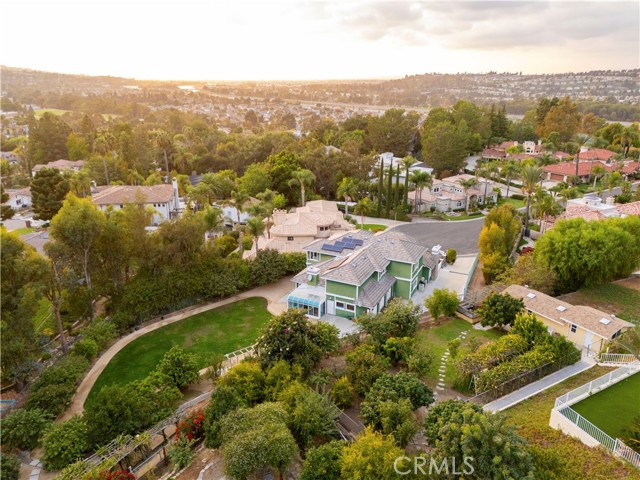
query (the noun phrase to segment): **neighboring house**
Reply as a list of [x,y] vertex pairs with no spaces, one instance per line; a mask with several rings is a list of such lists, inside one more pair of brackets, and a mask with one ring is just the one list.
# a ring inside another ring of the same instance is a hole
[[487,202],[497,202],[497,193],[493,191],[494,183],[478,177],[478,185],[469,189],[466,195],[463,187],[461,186],[460,181],[475,178],[473,175],[466,174],[462,174],[438,180],[434,180],[431,189],[424,189],[420,199],[417,191],[413,191],[408,193],[409,202],[415,207],[414,212],[434,210],[440,212],[464,209],[466,202],[466,197],[469,196],[469,205],[475,203],[481,205],[485,204],[484,194],[486,183],[487,198]]
[[8,161],[10,165],[14,165],[18,163],[19,161],[19,157],[12,152],[0,152],[0,157],[2,160],[6,160]]
[[319,240],[306,247],[308,267],[293,278],[296,288],[288,295],[288,308],[305,308],[309,317],[319,318],[326,314],[352,318],[368,313],[379,313],[394,296],[410,299],[418,288],[436,277],[441,256],[432,254],[429,249],[417,243],[409,236],[393,231],[381,232],[374,235],[371,231],[360,230],[327,240]]
[[613,157],[617,155],[617,153],[606,149],[597,148],[593,149],[589,149],[583,146],[580,150],[579,161],[600,161],[610,163]]
[[11,206],[14,210],[18,210],[31,207],[32,203],[32,198],[29,186],[21,189],[11,190],[8,189],[4,191],[9,195],[9,201],[6,203]]
[[633,328],[634,324],[623,320],[591,307],[571,304],[532,289],[518,285],[511,285],[502,292],[517,298],[522,299],[528,312],[534,314],[547,328],[549,333],[562,335],[579,347],[584,347],[590,352],[597,353],[603,350],[608,342],[616,338],[627,329]]
[[119,185],[102,188],[98,191],[92,192],[92,201],[100,210],[105,211],[110,208],[116,210],[123,208],[128,204],[144,204],[145,206],[153,208],[156,212],[153,217],[152,224],[157,225],[162,222],[179,215],[179,201],[177,181],[174,177],[171,185],[166,184],[150,186],[135,186]]
[[[602,161],[590,160],[583,160],[582,153],[578,165],[578,172],[579,182],[584,183],[592,181],[592,173],[595,166],[602,166],[606,172],[620,171],[624,177],[635,174],[640,173],[640,163],[635,161],[631,161],[608,163]],[[576,163],[573,161],[544,166],[544,172],[547,180],[562,182],[568,182],[570,177],[576,176]]]
[[[332,236],[339,235],[355,229],[355,227],[344,219],[344,215],[338,208],[336,202],[322,200],[308,201],[304,207],[300,207],[289,213],[283,210],[275,210],[272,216],[273,224],[269,230],[269,239],[263,244],[258,246],[262,249],[273,249],[283,252],[302,252],[304,247],[318,239],[327,239]],[[255,256],[255,248],[245,255],[251,257]]]
[[39,171],[45,168],[51,168],[61,170],[68,170],[76,172],[81,170],[86,163],[86,161],[81,160],[73,161],[61,159],[45,164],[41,164],[35,165],[32,169],[32,174],[35,175]]
[[[394,169],[400,168],[399,181],[403,186],[405,182],[406,170],[402,162],[403,159],[399,157],[395,157],[392,152],[386,152],[377,156],[374,169],[371,173],[372,178],[376,181],[379,174],[379,170],[381,162],[384,162],[384,169],[385,179],[388,173],[389,165],[393,165]],[[434,170],[433,168],[429,167],[423,162],[416,162],[411,165],[409,169],[409,178],[415,172],[426,172],[432,175]],[[395,173],[394,175],[394,183],[395,181]]]
[[599,220],[611,217],[625,217],[629,215],[640,215],[640,201],[633,202],[625,204],[614,204],[614,197],[608,197],[605,202],[595,194],[586,194],[584,197],[575,199],[568,200],[566,209],[562,214],[555,217],[550,217],[545,221],[544,229],[548,229],[553,227],[557,221],[567,219],[582,218],[588,221],[595,220]]

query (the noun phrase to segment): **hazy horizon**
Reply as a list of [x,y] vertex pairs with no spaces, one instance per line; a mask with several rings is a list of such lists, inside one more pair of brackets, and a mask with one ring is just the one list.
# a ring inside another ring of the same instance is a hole
[[477,1],[430,2],[349,0],[342,2],[312,1],[213,1],[209,3],[136,1],[132,2],[92,0],[79,3],[61,1],[43,2],[25,0],[4,2],[4,17],[26,20],[5,22],[4,38],[20,39],[10,48],[3,48],[1,64],[58,73],[166,81],[303,81],[383,80],[434,72],[446,74],[500,72],[546,74],[640,68],[640,2],[596,1]]

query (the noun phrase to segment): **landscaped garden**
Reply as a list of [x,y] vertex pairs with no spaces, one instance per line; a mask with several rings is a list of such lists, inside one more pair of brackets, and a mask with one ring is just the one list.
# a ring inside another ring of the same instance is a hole
[[537,395],[505,410],[507,422],[515,427],[517,433],[527,441],[534,456],[538,470],[539,478],[571,480],[581,480],[585,478],[620,479],[639,479],[640,475],[633,467],[615,459],[607,450],[588,447],[579,440],[549,427],[550,413],[556,398],[607,373],[609,368],[596,366],[544,391]]
[[626,431],[636,417],[640,416],[640,410],[638,406],[638,400],[640,396],[640,374],[636,373],[630,377],[603,390],[573,405],[572,408],[581,415],[613,438],[622,438],[626,436]]
[[87,399],[87,404],[93,400],[102,387],[112,384],[124,384],[144,378],[152,372],[167,351],[176,345],[183,347],[186,352],[196,355],[199,368],[206,368],[214,354],[226,354],[254,343],[261,329],[272,316],[266,309],[266,300],[256,297],[243,300],[199,314],[163,327],[148,333],[130,343],[117,353],[98,378]]
[[358,225],[356,229],[360,229],[369,230],[375,233],[386,230],[387,227],[385,225],[377,224],[370,224],[364,223],[366,224]]

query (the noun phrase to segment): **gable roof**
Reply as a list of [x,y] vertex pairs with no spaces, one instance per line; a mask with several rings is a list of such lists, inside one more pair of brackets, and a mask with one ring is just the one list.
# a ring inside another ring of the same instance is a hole
[[79,169],[83,167],[86,163],[86,161],[80,160],[76,161],[72,161],[64,159],[60,159],[46,164],[41,164],[35,165],[32,169],[32,171],[39,171],[44,168],[65,169],[71,169],[75,168]]
[[591,307],[571,304],[532,289],[517,285],[511,285],[502,292],[507,293],[514,297],[522,299],[527,309],[561,325],[574,324],[599,336],[609,339],[622,328],[633,328],[633,324]]
[[173,197],[173,186],[169,184],[146,186],[129,186],[123,185],[111,186],[103,190],[92,195],[92,200],[94,204],[99,205],[126,204],[135,203],[140,199],[145,203],[162,203],[169,202]]

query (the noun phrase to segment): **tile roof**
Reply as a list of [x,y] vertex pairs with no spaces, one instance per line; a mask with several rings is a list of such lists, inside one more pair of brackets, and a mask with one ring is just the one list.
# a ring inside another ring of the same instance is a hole
[[378,281],[375,280],[371,281],[364,286],[364,288],[360,289],[358,298],[356,300],[356,305],[371,309],[375,308],[375,307],[394,284],[396,280],[392,275],[386,274]]
[[82,168],[86,163],[86,161],[80,160],[76,161],[72,161],[63,159],[60,159],[55,161],[44,164],[39,164],[34,166],[32,170],[34,171],[38,171],[44,168],[71,169],[74,168]]
[[[511,285],[502,292],[507,293],[514,297],[522,299],[526,308],[537,314],[563,325],[570,324],[575,324],[604,338],[611,339],[612,335],[624,328],[630,328],[635,325],[591,307],[578,305],[576,306],[532,289],[517,285]],[[605,319],[605,323],[600,322]],[[526,295],[534,295],[532,297]]]
[[615,208],[618,213],[625,215],[640,215],[640,201],[635,201],[637,202],[633,202],[625,204],[615,204]]
[[94,204],[99,205],[122,204],[135,203],[141,199],[145,203],[162,203],[169,202],[173,196],[173,186],[169,184],[146,186],[129,186],[123,185],[111,186],[99,192],[92,194],[92,200]]
[[611,158],[617,153],[606,149],[595,148],[597,149],[590,149],[579,154],[580,161],[593,160],[607,160]]

